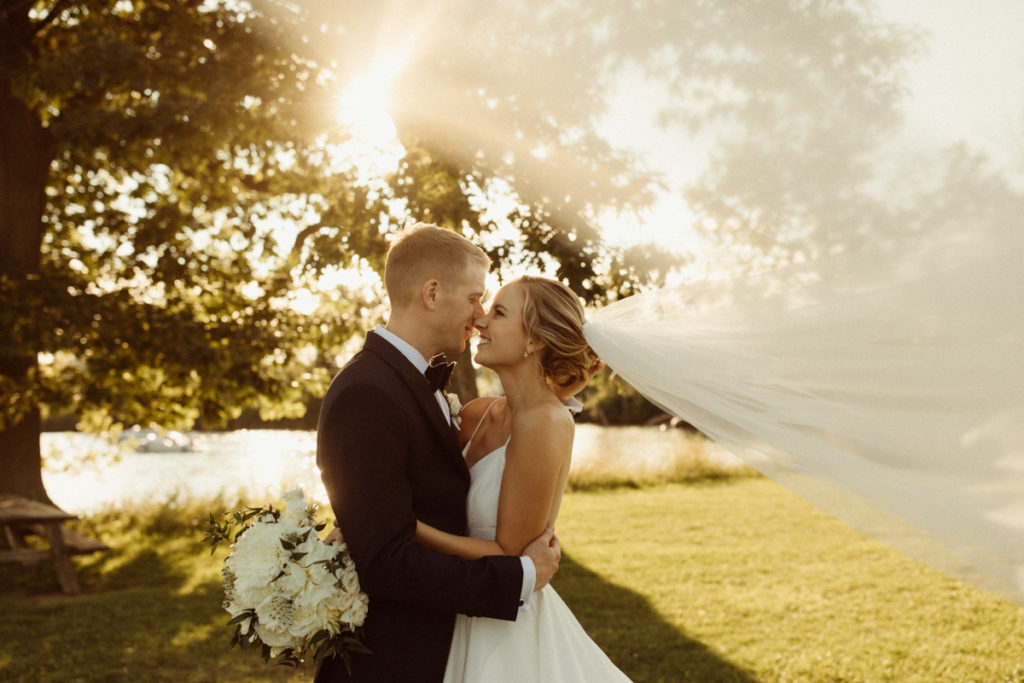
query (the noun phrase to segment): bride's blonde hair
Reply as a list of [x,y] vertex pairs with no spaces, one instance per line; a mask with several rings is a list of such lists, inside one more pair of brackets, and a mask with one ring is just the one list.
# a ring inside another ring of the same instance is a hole
[[538,356],[545,379],[549,384],[565,387],[588,378],[589,372],[597,361],[597,356],[583,337],[584,310],[579,298],[566,286],[558,281],[530,276],[525,276],[513,281],[524,286],[523,322],[527,335],[545,343]]

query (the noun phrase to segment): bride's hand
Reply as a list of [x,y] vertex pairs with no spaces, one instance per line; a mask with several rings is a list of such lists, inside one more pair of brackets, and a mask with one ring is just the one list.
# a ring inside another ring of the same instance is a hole
[[335,526],[328,535],[324,538],[323,542],[326,544],[333,544],[337,543],[339,544],[344,542],[344,537],[339,527]]

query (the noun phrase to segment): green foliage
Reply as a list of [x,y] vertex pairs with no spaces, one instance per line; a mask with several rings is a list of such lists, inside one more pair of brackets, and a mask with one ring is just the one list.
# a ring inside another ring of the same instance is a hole
[[663,418],[668,419],[667,414],[640,394],[630,385],[613,372],[605,370],[595,375],[586,388],[579,396],[584,406],[580,420],[607,425],[628,425],[643,424]]
[[44,8],[52,11],[25,48],[26,59],[12,75],[11,87],[36,114],[57,148],[50,169],[39,272],[24,272],[5,266],[0,273],[1,323],[12,332],[2,340],[1,354],[43,353],[41,366],[22,379],[6,376],[4,416],[10,422],[38,403],[52,411],[71,410],[86,420],[96,411],[122,422],[188,427],[201,417],[207,426],[223,425],[247,406],[261,406],[269,416],[294,415],[303,409],[304,391],[322,391],[333,372],[333,363],[313,363],[310,358],[329,357],[360,324],[361,296],[336,290],[321,293],[322,306],[312,314],[300,314],[290,304],[295,291],[316,285],[291,261],[290,229],[323,192],[352,182],[344,170],[325,166],[319,130],[324,112],[297,104],[330,96],[324,70],[290,49],[285,24],[261,19],[231,2],[60,2]]
[[[206,535],[202,541],[208,544],[212,555],[221,543],[234,543],[247,527],[249,522],[254,518],[258,518],[266,514],[271,516],[276,520],[280,518],[280,512],[271,505],[260,507],[249,507],[224,514],[224,519],[219,521],[213,512],[209,512],[209,522]],[[290,549],[282,539],[282,544],[286,549]],[[317,531],[323,528],[321,524]]]
[[[858,188],[866,176],[856,141],[873,132],[849,125],[845,110],[885,127],[899,94],[900,61],[915,46],[908,35],[879,23],[855,1],[816,7],[791,0],[775,0],[756,12],[721,3],[598,4],[584,12],[574,3],[544,3],[546,31],[534,31],[537,7],[532,3],[489,6],[489,16],[511,43],[479,30],[479,7],[453,3],[434,35],[416,35],[424,55],[437,55],[438,45],[463,47],[466,53],[407,65],[393,85],[395,121],[405,154],[392,174],[369,179],[341,147],[350,137],[334,116],[342,87],[371,66],[373,29],[388,24],[388,8],[313,2],[39,0],[33,3],[3,3],[0,83],[25,110],[10,135],[43,140],[30,159],[3,159],[11,175],[26,167],[48,169],[42,212],[14,219],[18,240],[39,243],[11,261],[0,258],[1,359],[18,360],[0,369],[0,429],[41,404],[51,414],[71,412],[88,425],[108,414],[115,422],[218,427],[257,407],[265,418],[296,418],[329,381],[346,340],[373,318],[379,292],[326,283],[340,268],[359,267],[371,279],[381,272],[390,235],[412,220],[430,220],[479,240],[498,264],[499,275],[523,266],[551,271],[590,303],[608,302],[659,282],[679,262],[650,245],[610,249],[595,226],[603,216],[643,211],[667,182],[598,134],[615,79],[635,68],[672,86],[664,121],[694,128],[739,124],[738,134],[689,198],[700,228],[717,241],[784,261],[832,247],[831,237],[812,241],[803,234],[838,188]],[[813,153],[823,140],[840,141],[836,155]],[[645,413],[639,403],[626,399],[614,413]],[[306,290],[314,302],[301,311],[292,304]],[[558,78],[536,77],[555,64]],[[765,74],[789,73],[784,85]]]
[[[39,262],[0,259],[1,357],[22,358],[12,371],[0,370],[0,430],[41,404],[46,414],[73,413],[84,424],[154,422],[168,427],[221,426],[256,406],[265,419],[302,417],[308,397],[321,394],[335,370],[339,349],[373,312],[375,294],[322,283],[322,278],[352,265],[382,273],[389,235],[411,219],[429,220],[480,238],[501,264],[555,265],[557,274],[589,300],[622,295],[649,278],[646,258],[604,249],[596,232],[571,208],[535,193],[521,193],[514,209],[501,220],[483,215],[495,176],[516,174],[489,163],[493,156],[465,155],[407,122],[399,121],[407,155],[391,177],[366,180],[336,149],[348,136],[334,118],[340,86],[361,58],[345,24],[352,16],[316,22],[318,8],[272,3],[250,6],[222,0],[188,2],[64,0],[4,6],[0,21],[14,41],[2,56],[6,71],[0,87],[9,87],[27,110],[25,119],[53,145],[36,151],[49,170],[42,216],[20,216],[18,230],[41,228]],[[640,201],[643,173],[607,195],[610,203]],[[291,304],[302,289],[313,293],[315,307],[300,312]],[[510,224],[521,237],[497,237]],[[593,148],[605,160],[614,157],[606,147]],[[557,141],[558,128],[549,128],[545,137]],[[334,39],[334,53],[320,49]]]

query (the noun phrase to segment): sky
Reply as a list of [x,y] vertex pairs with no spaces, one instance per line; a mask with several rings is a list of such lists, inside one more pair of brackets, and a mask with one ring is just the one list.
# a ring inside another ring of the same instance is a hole
[[919,26],[927,32],[927,53],[911,64],[909,81],[912,91],[906,111],[910,125],[935,141],[950,142],[961,140],[980,150],[986,151],[997,161],[1008,162],[1008,153],[1016,153],[1019,161],[1024,119],[1024,3],[1019,0],[978,0],[968,3],[951,0],[884,0],[880,5],[882,15],[902,23]]
[[[923,30],[924,52],[907,64],[907,94],[904,104],[905,123],[903,134],[892,141],[893,149],[910,152],[945,149],[960,142],[985,155],[1024,185],[1024,42],[1019,36],[1024,28],[1024,0],[977,0],[969,4],[959,0],[875,0],[878,18]],[[607,240],[614,244],[626,245],[641,242],[657,242],[661,247],[699,255],[696,261],[713,262],[714,258],[700,259],[703,245],[689,225],[694,219],[681,195],[681,189],[707,167],[712,135],[699,138],[664,131],[654,119],[664,96],[657,85],[646,82],[637,72],[623,75],[610,110],[599,123],[599,130],[612,142],[635,150],[649,168],[665,172],[671,187],[648,213],[637,218],[601,216],[598,221]],[[377,145],[385,145],[395,132],[385,113],[387,79],[374,72],[359,82],[383,92],[368,93],[355,86],[346,101],[355,109],[348,114]],[[398,152],[377,155],[388,165],[394,165]],[[385,65],[401,64],[400,59],[381,62]],[[389,54],[397,50],[392,43],[384,53]]]
[[[962,142],[990,157],[993,162],[1005,169],[1014,168],[1019,181],[1024,153],[1024,36],[1024,0],[979,0],[969,3],[958,0],[881,0],[876,4],[880,18],[924,31],[924,52],[908,63],[907,84],[909,92],[904,105],[905,122],[903,143],[913,148],[940,149]],[[652,120],[650,102],[658,97],[657,91],[630,77],[613,109],[603,121],[603,131],[611,140],[638,150],[648,164],[667,172],[679,186],[706,166],[707,145],[663,132]],[[654,241],[680,251],[700,250],[699,241],[692,232],[678,227],[690,217],[685,202],[677,196],[666,196],[640,221],[608,221],[604,235],[613,242],[626,244],[637,241]]]

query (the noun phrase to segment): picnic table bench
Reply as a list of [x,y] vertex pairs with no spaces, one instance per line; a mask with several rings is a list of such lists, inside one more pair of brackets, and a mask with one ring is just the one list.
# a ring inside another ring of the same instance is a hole
[[[80,589],[77,577],[70,559],[71,555],[109,550],[108,546],[95,539],[85,536],[63,526],[65,522],[77,519],[76,515],[68,513],[53,505],[13,495],[0,494],[0,524],[11,550],[0,550],[0,562],[18,562],[26,566],[33,565],[48,559],[53,561],[61,588],[66,594],[78,594]],[[36,534],[46,539],[50,546],[46,549],[31,548],[24,542],[27,534]]]

